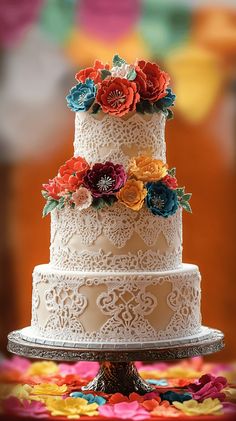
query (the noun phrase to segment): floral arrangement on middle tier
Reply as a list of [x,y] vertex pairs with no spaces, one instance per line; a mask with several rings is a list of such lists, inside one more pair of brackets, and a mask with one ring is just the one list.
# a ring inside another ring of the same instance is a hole
[[145,205],[153,215],[164,217],[166,218],[175,213],[180,206],[190,213],[191,209],[189,202],[192,193],[185,193],[185,187],[178,187],[175,168],[169,169],[167,164],[162,161],[149,156],[141,156],[131,158],[129,167],[126,172],[122,164],[114,164],[113,162],[97,163],[91,165],[82,157],[73,157],[65,162],[59,169],[57,176],[50,180],[47,184],[43,184],[42,194],[47,201],[43,211],[43,216],[45,216],[55,209],[62,209],[66,206],[80,210],[88,209],[91,206],[98,210],[108,206],[112,206],[117,202],[134,211],[138,211]]

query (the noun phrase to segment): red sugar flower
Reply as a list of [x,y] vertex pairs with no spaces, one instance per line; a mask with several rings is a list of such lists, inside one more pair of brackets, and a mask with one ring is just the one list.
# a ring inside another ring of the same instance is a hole
[[[154,102],[166,96],[166,89],[169,83],[170,78],[168,74],[160,69],[159,66],[154,63],[147,62],[143,60],[138,61],[137,73],[138,79],[137,77],[137,82],[139,85],[139,91],[141,99],[148,100],[151,102]],[[144,83],[143,76],[139,71],[138,66],[146,77],[146,83]]]
[[97,101],[101,106],[104,113],[108,113],[111,115],[122,116],[130,111],[135,110],[136,103],[139,101],[140,97],[139,93],[137,91],[137,87],[136,83],[130,81],[122,78],[117,77],[103,80],[98,90],[97,95]]
[[84,69],[80,70],[75,76],[75,79],[79,82],[85,83],[86,79],[88,78],[93,80],[95,84],[96,84],[102,81],[101,76],[100,70],[104,69],[109,70],[109,66],[108,64],[104,65],[99,60],[95,60],[94,65],[95,66]]
[[47,193],[49,197],[55,200],[59,200],[63,191],[63,187],[58,183],[57,184],[57,179],[55,176],[55,178],[51,180],[50,179],[48,184],[43,184],[43,187],[44,189]]
[[171,176],[168,173],[161,181],[169,188],[173,190],[174,190],[178,187],[177,180],[176,178]]
[[72,158],[65,162],[65,164],[61,166],[59,170],[58,175],[55,179],[57,184],[61,187],[61,190],[68,191],[74,191],[82,184],[84,175],[89,168],[89,165],[84,158],[80,157],[75,158],[74,156],[73,158]]

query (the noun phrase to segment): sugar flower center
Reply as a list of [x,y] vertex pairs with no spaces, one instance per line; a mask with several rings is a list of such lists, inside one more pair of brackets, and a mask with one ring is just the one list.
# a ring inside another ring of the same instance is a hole
[[157,208],[161,210],[162,209],[164,208],[165,202],[162,198],[161,200],[161,197],[157,196],[158,197],[154,197],[152,200],[152,205]]
[[125,102],[126,101],[126,97],[125,97],[124,93],[117,89],[110,92],[107,97],[107,102],[112,106],[110,107],[116,108],[121,104]]
[[110,189],[114,182],[114,180],[110,177],[106,175],[105,175],[101,177],[97,184],[98,189],[101,191],[106,191]]

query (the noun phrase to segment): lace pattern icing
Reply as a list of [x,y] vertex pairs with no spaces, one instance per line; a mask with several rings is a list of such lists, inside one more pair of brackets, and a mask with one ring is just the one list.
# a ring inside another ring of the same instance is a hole
[[179,267],[182,261],[182,249],[181,247],[173,252],[166,254],[162,254],[157,251],[150,250],[146,251],[138,250],[135,254],[130,252],[126,254],[115,255],[110,252],[106,254],[101,248],[98,252],[86,251],[72,251],[68,248],[58,249],[54,250],[51,246],[51,263],[54,268],[63,270],[82,271],[82,272],[91,271],[103,272],[109,270],[115,272],[143,271],[166,270],[175,269]]
[[[201,326],[200,301],[200,275],[197,267],[189,265],[193,268],[165,273],[139,274],[124,274],[118,273],[112,276],[107,275],[89,274],[51,270],[49,265],[36,267],[33,276],[34,289],[32,294],[40,296],[49,314],[45,324],[39,323],[40,317],[32,317],[32,326],[37,333],[45,338],[76,341],[87,343],[95,342],[112,343],[153,341],[188,336],[199,333]],[[81,285],[93,288],[98,285],[104,285],[106,290],[98,294],[96,300],[96,307],[91,310],[95,319],[101,313],[107,316],[106,322],[96,331],[87,331],[79,320],[79,316],[84,313],[90,298],[80,292]],[[171,285],[171,292],[167,295],[166,304],[173,314],[164,329],[157,330],[148,319],[149,315],[158,310],[159,302],[158,294],[152,292],[148,289],[153,286],[165,286],[166,282]],[[40,302],[37,297],[33,303],[37,303],[34,309],[34,314],[39,312]],[[43,289],[44,294],[40,293]]]
[[[153,215],[144,207],[140,212],[135,212],[119,204],[116,204],[112,207],[97,211],[92,208],[83,211],[79,211],[68,207],[62,210],[52,212],[51,219],[51,262],[55,268],[74,270],[105,270],[109,269],[114,270],[116,266],[120,270],[143,270],[148,269],[152,270],[173,269],[180,265],[182,257],[182,213],[180,208],[174,215],[167,218],[158,217]],[[144,245],[151,247],[155,246],[156,250],[149,250],[143,251],[141,249],[134,253],[132,250],[126,254],[119,254],[105,253],[100,247],[92,251],[86,250],[86,246],[96,244],[96,240],[101,236],[107,240],[118,249],[124,247],[136,232],[142,241],[140,246]],[[165,253],[161,253],[158,249],[158,238],[162,234],[165,238],[168,248]],[[71,247],[70,242],[75,236],[79,241],[79,248]],[[81,243],[85,247],[81,251]]]
[[75,129],[74,152],[74,156],[83,156],[89,162],[103,162],[107,160],[123,164],[126,168],[132,154],[130,151],[132,147],[137,148],[135,154],[150,153],[155,157],[164,161],[166,160],[166,149],[164,135],[164,131],[166,118],[162,112],[153,114],[150,120],[145,120],[144,117],[136,113],[127,119],[114,117],[104,114],[102,119],[98,120],[93,114],[79,112],[81,113],[76,113],[75,122]]

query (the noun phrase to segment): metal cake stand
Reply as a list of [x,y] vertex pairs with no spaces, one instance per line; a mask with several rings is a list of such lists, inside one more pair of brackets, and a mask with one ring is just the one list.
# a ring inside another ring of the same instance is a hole
[[14,331],[8,335],[8,349],[11,353],[31,358],[52,360],[59,361],[98,361],[100,364],[100,368],[96,377],[87,385],[83,387],[83,390],[103,391],[108,394],[118,392],[128,396],[131,392],[136,392],[140,394],[144,394],[153,390],[153,387],[147,383],[140,377],[134,364],[134,361],[167,361],[203,355],[211,354],[220,351],[224,346],[224,336],[221,331],[209,328],[209,334],[204,338],[186,343],[176,343],[173,345],[162,345],[151,346],[147,344],[143,344],[138,348],[130,348],[124,347],[123,349],[107,348],[86,348],[80,347],[75,348],[63,346],[55,346],[43,344],[38,344],[21,338],[21,331]]

